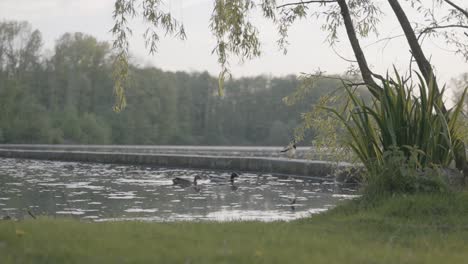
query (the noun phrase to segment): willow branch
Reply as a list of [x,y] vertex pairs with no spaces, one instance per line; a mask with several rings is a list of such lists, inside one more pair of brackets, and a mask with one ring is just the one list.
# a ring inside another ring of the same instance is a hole
[[282,8],[287,6],[296,5],[301,5],[313,3],[319,3],[324,4],[331,3],[335,3],[338,1],[334,0],[313,0],[309,1],[304,1],[291,3],[287,3],[282,5],[277,6],[277,8]]
[[468,11],[457,5],[451,1],[449,0],[443,0],[447,3],[453,7],[457,10],[461,12],[463,14],[468,18]]
[[[428,33],[428,32],[440,29],[451,28],[459,28],[468,29],[468,26],[463,25],[459,25],[455,24],[456,25],[449,25],[437,26],[424,28],[419,34],[417,38],[419,42],[419,40],[423,35]],[[468,33],[464,32],[466,36],[466,34]]]
[[338,57],[347,62],[354,63],[355,63],[358,61],[346,58],[337,52],[333,45],[331,47],[333,51]]
[[422,30],[420,34],[423,34],[427,32],[428,31],[440,29],[451,28],[459,28],[468,29],[468,25],[462,25],[455,24],[451,25],[446,25],[440,26],[428,27],[423,30]]

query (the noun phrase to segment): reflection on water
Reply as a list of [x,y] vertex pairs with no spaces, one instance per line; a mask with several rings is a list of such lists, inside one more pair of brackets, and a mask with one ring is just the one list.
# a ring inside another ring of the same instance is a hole
[[[263,221],[282,220],[292,220],[327,210],[341,200],[353,198],[355,190],[349,186],[336,184],[332,181],[289,177],[266,174],[242,173],[233,186],[228,180],[230,173],[225,172],[179,169],[159,168],[144,166],[128,166],[104,164],[8,159],[0,159],[0,216],[10,215],[19,218],[26,217],[28,209],[36,215],[61,216],[70,216],[98,221],[115,220],[167,221],[182,220],[214,220],[219,221],[242,220],[259,220]],[[198,174],[202,179],[198,181],[198,185],[184,188],[172,185],[172,178],[179,177],[191,180]],[[211,177],[227,177],[225,182],[210,182]]]

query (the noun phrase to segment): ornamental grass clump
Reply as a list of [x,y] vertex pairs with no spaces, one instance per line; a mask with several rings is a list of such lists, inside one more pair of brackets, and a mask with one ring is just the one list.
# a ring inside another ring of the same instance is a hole
[[[366,103],[355,94],[349,85],[344,85],[350,100],[351,111],[343,113],[331,108],[326,108],[336,115],[345,126],[348,136],[346,143],[353,151],[366,168],[367,173],[363,180],[367,185],[377,185],[381,189],[393,192],[398,191],[418,191],[419,180],[427,183],[429,179],[424,171],[433,170],[440,168],[454,167],[456,161],[459,171],[463,168],[465,160],[465,148],[461,138],[460,126],[457,120],[461,112],[466,89],[457,104],[451,109],[446,109],[443,100],[444,89],[438,91],[435,85],[425,82],[418,74],[418,85],[408,84],[397,73],[394,79],[388,77],[382,84],[383,88],[378,98],[370,103]],[[402,169],[397,173],[391,171],[399,167]]]

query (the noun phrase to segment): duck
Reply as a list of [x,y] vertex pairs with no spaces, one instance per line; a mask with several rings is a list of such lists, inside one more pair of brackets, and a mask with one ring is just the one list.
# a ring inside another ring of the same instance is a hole
[[69,164],[65,165],[63,167],[68,170],[74,170],[74,166]]
[[293,158],[295,156],[296,148],[296,144],[294,141],[292,145],[290,144],[284,148],[284,149],[279,152],[283,153],[287,153],[285,154],[289,157],[287,158]]
[[192,185],[197,186],[197,180],[199,180],[202,178],[198,175],[197,174],[194,178],[193,182],[189,180],[177,177],[172,180],[173,181],[173,185],[178,185],[183,187],[187,187]]
[[232,183],[230,184],[233,184],[236,177],[237,179],[239,176],[236,172],[232,172],[234,173],[231,173],[230,180],[228,180]]
[[[210,180],[210,182],[225,182],[226,180],[226,178],[224,177],[211,177]],[[232,184],[234,184],[234,180],[239,177],[239,174],[235,172],[232,172],[230,177],[229,178],[229,182]]]

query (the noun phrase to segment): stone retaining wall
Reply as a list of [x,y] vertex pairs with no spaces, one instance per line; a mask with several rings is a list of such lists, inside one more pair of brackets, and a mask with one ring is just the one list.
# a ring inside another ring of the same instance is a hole
[[[284,148],[279,146],[209,146],[155,145],[71,145],[35,144],[0,144],[0,149],[11,149],[51,151],[79,151],[102,152],[135,153],[158,154],[164,154],[187,155],[193,156],[197,155],[212,156],[227,156],[250,157],[273,157],[277,158],[286,157],[286,154],[279,152]],[[318,153],[312,147],[297,147],[295,158],[300,159],[332,160],[332,154],[326,154],[322,152]]]
[[314,177],[326,177],[332,174],[333,170],[339,167],[346,167],[348,164],[341,164],[337,165],[326,161],[317,161],[260,157],[219,156],[182,155],[164,154],[130,153],[107,152],[85,151],[68,151],[62,150],[0,149],[0,157],[11,158],[18,158],[67,161],[86,162],[148,165],[166,167],[172,167],[234,171],[244,171],[270,173]]

